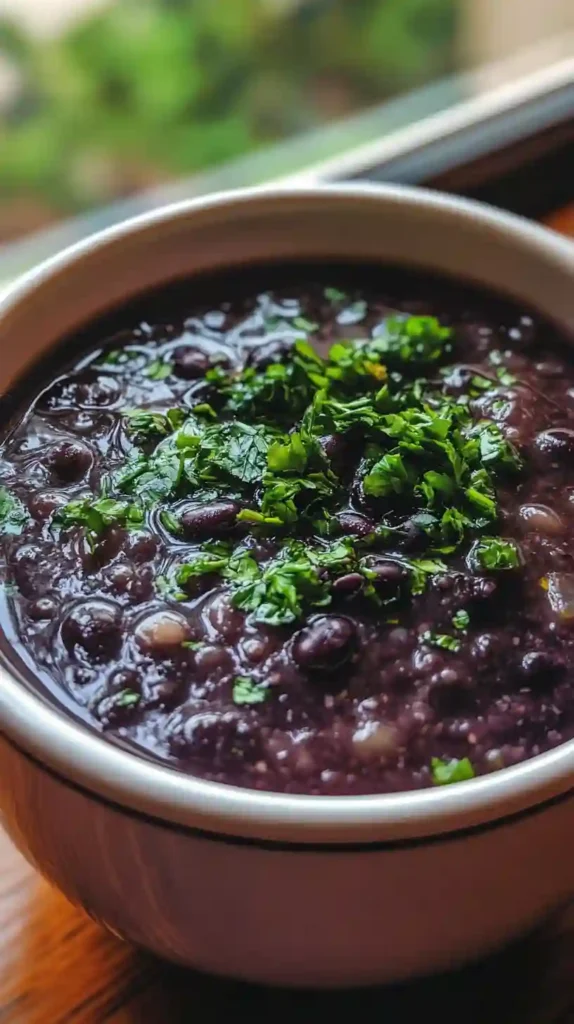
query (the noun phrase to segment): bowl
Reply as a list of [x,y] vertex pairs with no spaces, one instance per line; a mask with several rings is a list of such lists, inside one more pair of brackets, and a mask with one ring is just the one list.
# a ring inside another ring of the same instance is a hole
[[[344,986],[392,981],[448,968],[493,950],[530,928],[574,893],[574,865],[569,840],[574,812],[574,742],[492,775],[435,790],[359,797],[293,796],[249,791],[194,778],[120,748],[74,720],[32,688],[4,636],[0,672],[0,804],[3,824],[22,852],[63,893],[111,931],[163,957],[205,971],[277,985]],[[412,188],[349,185],[291,189],[266,188],[214,196],[161,209],[95,235],[35,269],[14,285],[0,305],[1,385],[3,394],[63,336],[118,303],[179,276],[279,259],[377,260],[442,272],[501,291],[549,316],[566,333],[574,336],[574,246],[552,232],[480,204]]]

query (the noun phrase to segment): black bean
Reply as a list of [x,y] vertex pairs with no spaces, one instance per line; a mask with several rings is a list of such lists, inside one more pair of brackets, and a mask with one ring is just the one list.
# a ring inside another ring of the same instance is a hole
[[285,361],[291,352],[294,343],[292,339],[278,339],[263,344],[252,349],[246,363],[260,371],[275,363],[281,363]]
[[199,348],[192,346],[184,346],[176,348],[173,354],[173,371],[176,376],[188,380],[196,379],[204,377],[211,364],[208,355]]
[[56,601],[49,596],[39,598],[31,603],[28,607],[28,614],[30,618],[36,621],[47,620],[53,619],[57,613],[58,609],[58,605]]
[[402,582],[408,578],[408,571],[406,567],[398,561],[390,559],[380,558],[374,556],[367,560],[367,565],[369,572],[370,581],[380,595],[384,597],[390,597],[395,595],[398,591]]
[[292,650],[294,659],[301,668],[312,671],[332,671],[351,659],[357,650],[357,637],[355,627],[352,621],[345,617],[327,615],[318,617],[311,622],[294,637]]
[[319,439],[322,450],[330,462],[334,471],[339,475],[344,475],[346,471],[352,471],[357,459],[356,446],[353,445],[348,437],[339,433],[325,435]]
[[70,652],[79,647],[93,660],[106,660],[118,654],[121,644],[121,615],[118,608],[102,601],[89,601],[75,606],[64,620],[61,627],[61,636],[66,647]]
[[523,655],[520,665],[520,674],[524,677],[525,681],[536,689],[544,689],[552,687],[563,677],[566,670],[565,662],[560,656],[548,651],[530,651]]
[[55,477],[65,482],[74,482],[83,478],[92,464],[92,455],[89,449],[82,443],[75,441],[63,441],[53,447],[49,452],[46,460],[49,468]]
[[355,594],[361,590],[365,583],[365,579],[360,573],[349,573],[340,577],[333,582],[333,591],[338,594],[346,596]]
[[414,552],[425,549],[428,544],[428,539],[427,535],[423,529],[414,519],[409,519],[402,523],[399,536],[400,544],[401,548],[408,552]]
[[185,681],[181,678],[173,678],[159,680],[148,686],[146,696],[146,707],[159,707],[165,710],[174,708],[182,703],[185,698]]
[[361,537],[366,536],[374,530],[374,522],[362,514],[351,512],[344,512],[338,514],[336,518],[342,533]]
[[44,595],[47,590],[51,588],[52,581],[50,563],[46,560],[40,547],[32,544],[24,544],[16,550],[13,557],[13,571],[16,584],[24,596],[31,598],[36,598]]
[[58,507],[65,503],[65,499],[61,494],[50,492],[37,492],[31,499],[29,503],[29,509],[32,516],[39,521],[43,521],[49,518]]
[[570,465],[574,464],[574,430],[563,427],[543,431],[537,435],[534,444],[534,453],[538,461]]
[[234,711],[221,713],[205,711],[197,713],[193,708],[184,708],[175,711],[168,724],[167,734],[171,751],[178,756],[196,759],[208,766],[210,771],[228,768],[232,769],[238,765],[249,764],[261,759],[264,749],[260,731],[256,723]]
[[497,662],[508,663],[509,655],[509,641],[506,636],[493,632],[484,632],[476,636],[471,647],[471,655],[474,660],[479,663],[491,667]]
[[107,683],[109,689],[114,692],[128,690],[134,692],[140,692],[141,688],[141,678],[139,674],[135,669],[127,668],[114,669],[108,678]]
[[97,407],[108,406],[112,404],[118,399],[120,391],[119,383],[111,377],[99,376],[94,380],[82,382],[78,385],[77,394],[77,401],[81,404],[88,407]]
[[239,504],[230,500],[221,500],[191,507],[181,515],[181,524],[184,535],[187,539],[202,539],[214,536],[220,536],[229,532],[236,526],[237,515],[240,510]]
[[182,615],[167,608],[153,613],[139,622],[135,630],[135,637],[140,647],[150,654],[162,656],[182,650],[183,643],[190,639],[191,632],[188,620]]
[[128,533],[124,547],[127,555],[137,562],[149,562],[153,560],[157,552],[158,543],[155,537],[151,534],[145,531],[134,531]]

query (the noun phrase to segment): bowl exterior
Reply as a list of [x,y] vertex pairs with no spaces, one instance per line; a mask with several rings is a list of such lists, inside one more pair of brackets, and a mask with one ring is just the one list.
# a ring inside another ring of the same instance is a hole
[[200,970],[271,985],[341,987],[394,981],[453,967],[497,948],[531,928],[572,894],[573,870],[569,840],[574,812],[574,798],[567,798],[493,828],[441,839],[392,847],[307,848],[242,842],[199,834],[127,812],[61,780],[8,743],[0,739],[0,800],[3,824],[24,855],[73,902],[114,933],[165,958]]

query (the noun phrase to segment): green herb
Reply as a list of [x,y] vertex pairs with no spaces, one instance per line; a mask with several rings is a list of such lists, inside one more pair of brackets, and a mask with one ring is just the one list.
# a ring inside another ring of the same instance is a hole
[[293,319],[293,326],[297,329],[305,332],[310,333],[317,331],[319,326],[317,323],[311,321],[303,316],[298,316]]
[[176,570],[175,582],[181,589],[192,578],[213,573],[221,575],[231,588],[233,605],[253,614],[256,621],[272,625],[288,624],[302,618],[310,608],[328,605],[331,601],[331,578],[353,568],[363,571],[350,540],[342,540],[320,547],[312,547],[296,541],[287,542],[277,555],[262,565],[257,563],[249,550],[238,548],[231,550],[230,546],[220,543],[205,545],[193,561],[184,563]]
[[[244,545],[207,545],[157,583],[167,596],[184,599],[187,585],[195,577],[215,574],[230,588],[232,602],[262,622],[277,625],[300,620],[313,609],[329,605],[336,573],[353,571],[363,575],[362,596],[385,605],[405,596],[406,578],[393,596],[383,595],[369,557],[416,528],[429,556],[404,562],[412,595],[423,594],[431,574],[447,572],[442,558],[474,540],[468,564],[481,571],[514,567],[519,555],[515,544],[493,537],[479,537],[483,530],[493,532],[498,515],[496,481],[521,470],[520,457],[495,422],[473,420],[469,398],[493,385],[485,376],[476,373],[465,394],[454,398],[443,390],[441,380],[460,389],[468,378],[455,368],[435,375],[437,366],[453,351],[453,332],[431,316],[397,316],[386,319],[372,338],[336,342],[323,358],[304,337],[294,340],[282,359],[263,368],[250,366],[238,372],[214,365],[207,371],[208,398],[190,411],[181,406],[165,411],[138,409],[125,413],[125,425],[134,445],[126,460],[103,480],[101,497],[72,502],[54,517],[61,525],[84,524],[93,538],[112,522],[124,525],[142,521],[143,511],[160,503],[159,522],[177,537],[182,529],[173,503],[191,498],[196,504],[224,497],[242,505],[236,521],[256,533],[284,535],[285,540],[275,555],[260,564]],[[364,498],[371,499],[378,524],[369,536],[332,545],[326,539],[336,534],[337,515],[346,507],[350,479]],[[351,463],[346,467],[326,456],[326,435],[344,436]],[[160,381],[171,372],[170,362],[159,358],[148,365],[145,374]],[[308,334],[318,326],[300,315],[277,322]],[[461,639],[438,633],[431,642],[455,651]],[[327,301],[350,302],[342,291],[325,289]],[[354,316],[364,313],[364,301],[349,304]],[[466,629],[455,616],[454,628]],[[431,368],[431,380],[420,375]]]
[[98,537],[109,525],[119,525],[127,527],[136,527],[141,525],[144,519],[143,512],[140,507],[127,501],[110,498],[95,499],[91,496],[72,501],[57,510],[53,518],[54,523],[64,528],[75,526],[84,526],[93,536]]
[[491,422],[482,421],[475,426],[470,436],[479,438],[480,453],[483,464],[488,467],[493,466],[498,468],[503,467],[514,471],[521,467],[521,459],[513,445],[506,439],[498,426]]
[[168,532],[176,536],[181,533],[181,524],[179,519],[171,511],[164,509],[160,512],[159,519],[162,524]]
[[330,388],[343,389],[349,398],[348,392],[367,391],[379,388],[387,379],[388,373],[379,353],[372,351],[368,342],[340,341],[331,346],[325,368],[325,373]]
[[330,302],[336,303],[345,301],[348,298],[345,292],[335,287],[326,287],[323,293],[326,300]]
[[265,701],[269,695],[268,689],[265,685],[255,683],[250,676],[237,676],[234,681],[232,694],[234,703],[238,705],[253,705],[261,703]]
[[143,371],[144,376],[155,381],[160,381],[164,380],[172,374],[172,364],[161,359],[155,359]]
[[219,574],[228,568],[231,555],[230,546],[223,543],[215,542],[205,546],[197,555],[193,561],[184,563],[179,567],[176,573],[176,580],[179,586],[183,586],[192,578],[208,574]]
[[224,411],[229,414],[250,420],[272,419],[274,423],[286,418],[292,423],[303,414],[315,391],[326,384],[325,362],[305,340],[297,340],[294,344],[288,361],[269,364],[262,372],[250,366],[236,376],[225,375],[220,369],[208,371],[206,379],[215,386],[225,400]]
[[435,785],[445,785],[468,780],[475,777],[475,772],[472,763],[468,758],[445,760],[436,757],[432,758],[431,765],[432,778]]
[[197,453],[196,462],[190,472],[202,481],[217,480],[222,473],[243,483],[252,484],[260,480],[266,468],[268,451],[274,435],[268,428],[261,426],[253,426],[239,422],[214,425],[206,429],[202,437]]
[[182,409],[174,408],[165,413],[141,410],[129,410],[124,415],[126,422],[126,428],[136,441],[155,437],[168,436],[181,426],[186,417]]
[[456,653],[461,649],[461,640],[448,634],[439,634],[432,631],[425,631],[421,636],[421,640],[429,645],[433,646]]
[[0,534],[9,535],[19,535],[30,518],[29,513],[19,498],[3,486],[0,489]]
[[430,575],[435,575],[447,572],[447,567],[442,561],[433,559],[416,559],[410,561],[409,566],[411,577],[411,590],[414,595],[419,595],[425,591],[427,584],[427,577]]
[[467,611],[463,609],[459,609],[455,614],[452,619],[452,623],[455,629],[463,631],[467,629],[470,622],[470,617]]
[[480,375],[475,375],[471,378],[470,387],[472,396],[475,397],[478,393],[489,390],[492,386],[492,381],[487,377]]
[[496,372],[497,377],[501,384],[506,387],[510,387],[517,382],[517,378],[504,367],[500,367]]
[[182,648],[188,649],[193,651],[197,651],[201,649],[205,646],[205,641],[196,641],[188,640],[181,643]]
[[124,361],[125,356],[123,350],[119,349],[115,349],[102,353],[99,359],[99,365],[103,366],[112,365],[116,365]]
[[484,537],[473,545],[469,554],[469,561],[472,567],[492,571],[499,571],[519,568],[520,563],[520,556],[518,547],[514,541],[510,541],[497,537]]
[[363,479],[363,490],[366,495],[376,497],[385,497],[392,494],[399,494],[413,490],[416,478],[405,463],[402,455],[398,452],[386,454],[377,462],[373,466]]
[[363,396],[353,400],[330,397],[329,390],[323,389],[317,391],[303,418],[304,425],[313,432],[327,432],[331,431],[342,433],[355,427],[370,428],[379,428],[384,420],[380,409],[384,407],[388,395],[385,388],[379,390],[374,399],[369,396]]
[[141,695],[138,693],[127,689],[117,694],[114,702],[116,707],[121,708],[129,708],[134,707],[141,701]]
[[437,362],[452,351],[452,329],[442,326],[436,318],[431,316],[416,316],[404,317],[396,316],[387,319],[381,326],[380,331],[374,339],[370,347],[372,351],[384,356],[389,363],[398,366],[410,365],[425,366]]

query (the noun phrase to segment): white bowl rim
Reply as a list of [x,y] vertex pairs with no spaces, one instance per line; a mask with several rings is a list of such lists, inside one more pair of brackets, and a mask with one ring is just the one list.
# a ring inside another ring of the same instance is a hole
[[[65,781],[130,812],[217,837],[285,844],[375,844],[427,839],[499,822],[567,796],[574,789],[574,740],[518,765],[457,785],[427,790],[378,795],[335,797],[294,795],[255,791],[203,780],[125,750],[89,730],[24,687],[13,674],[0,667],[0,731],[24,753]],[[515,244],[552,261],[574,279],[574,247],[569,241],[540,226],[480,203],[409,186],[357,184],[286,187],[265,186],[215,194],[174,204],[144,214],[88,237],[27,273],[8,289],[0,302],[0,318],[26,300],[27,295],[84,254],[106,246],[111,241],[174,218],[225,205],[253,203],[265,195],[278,199],[297,196],[319,201],[322,196],[367,198],[436,209],[505,233]]]

